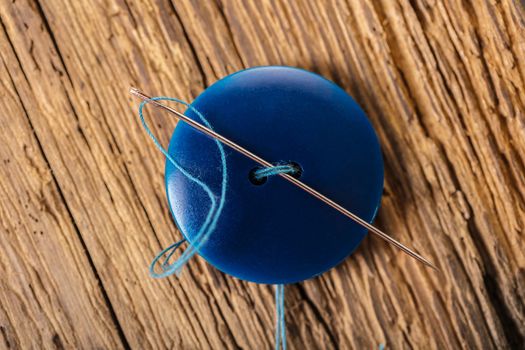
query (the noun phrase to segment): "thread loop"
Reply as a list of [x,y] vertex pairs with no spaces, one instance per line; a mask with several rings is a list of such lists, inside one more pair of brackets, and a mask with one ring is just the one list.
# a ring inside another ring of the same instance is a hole
[[[149,269],[150,275],[155,278],[162,278],[176,273],[178,274],[185,265],[198,250],[208,239],[215,229],[224,205],[228,178],[226,158],[223,146],[219,141],[214,140],[220,153],[222,169],[221,193],[217,203],[216,195],[211,190],[208,185],[188,172],[174,159],[169,154],[162,146],[153,134],[146,122],[143,113],[144,106],[151,101],[172,101],[182,104],[195,113],[198,117],[208,128],[212,129],[211,125],[199,111],[186,102],[175,98],[160,96],[142,102],[139,107],[139,116],[144,128],[158,149],[165,155],[166,159],[188,179],[198,185],[208,195],[210,202],[210,208],[203,224],[188,247],[177,260],[170,264],[167,262],[172,255],[182,242],[176,242],[160,252],[153,260]],[[163,255],[169,252],[168,260],[165,260],[162,267],[163,271],[160,273],[155,273],[155,265]]]

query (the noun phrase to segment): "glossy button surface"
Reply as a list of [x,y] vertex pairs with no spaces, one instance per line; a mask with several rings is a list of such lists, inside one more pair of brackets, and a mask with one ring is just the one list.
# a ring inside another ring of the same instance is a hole
[[[291,161],[300,164],[303,170],[300,180],[322,193],[369,222],[373,220],[380,203],[383,187],[383,163],[377,137],[364,112],[350,96],[335,84],[314,73],[290,67],[259,67],[237,72],[217,82],[205,90],[192,104],[208,119],[214,130],[270,162]],[[211,264],[223,272],[248,281],[273,284],[298,282],[313,277],[335,266],[357,248],[367,231],[332,208],[278,176],[270,177],[263,185],[254,185],[249,178],[249,172],[258,164],[224,145],[226,153],[229,178],[225,206],[216,228],[209,240],[198,253]],[[222,177],[219,151],[214,141],[180,121],[173,134],[168,152],[191,173],[207,183],[218,196]],[[167,196],[175,222],[190,243],[204,221],[210,206],[209,199],[202,189],[185,178],[174,166],[167,162],[165,171]],[[188,110],[185,114],[197,120],[197,115]]]

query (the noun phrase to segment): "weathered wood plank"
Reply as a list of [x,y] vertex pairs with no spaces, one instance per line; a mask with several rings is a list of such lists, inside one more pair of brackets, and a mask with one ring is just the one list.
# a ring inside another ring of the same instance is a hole
[[0,176],[0,268],[1,272],[0,287],[0,348],[122,348],[124,344],[120,336],[104,291],[99,284],[99,280],[85,251],[84,244],[72,219],[56,181],[34,132],[27,114],[36,113],[33,101],[24,101],[27,97],[19,93],[18,89],[28,84],[19,68],[16,57],[4,32],[0,32],[0,42],[2,49],[0,60],[0,93],[3,111],[0,115],[0,125],[2,136]]
[[[136,103],[126,93],[131,84],[153,93],[173,95],[189,100],[220,77],[246,67],[267,64],[295,65],[321,73],[348,90],[367,111],[381,139],[386,167],[386,188],[378,225],[438,261],[442,272],[436,275],[376,240],[370,239],[344,264],[317,279],[287,288],[287,314],[291,348],[373,348],[382,342],[393,348],[517,348],[525,341],[525,242],[522,231],[525,205],[525,122],[525,37],[524,12],[518,2],[418,1],[249,2],[129,1],[62,2],[51,0],[41,4],[30,2],[1,3],[0,18],[21,63],[6,62],[6,72],[24,74],[29,82],[16,87],[21,97],[33,106],[22,119],[31,122],[63,197],[59,202],[68,207],[130,347],[144,348],[269,348],[273,342],[273,297],[271,288],[237,281],[214,270],[200,259],[193,260],[180,279],[157,281],[148,278],[146,267],[157,250],[179,237],[169,215],[163,189],[163,159],[152,146],[135,118]],[[175,124],[161,114],[150,112],[155,132],[166,143]],[[89,330],[71,329],[77,338],[89,337]]]

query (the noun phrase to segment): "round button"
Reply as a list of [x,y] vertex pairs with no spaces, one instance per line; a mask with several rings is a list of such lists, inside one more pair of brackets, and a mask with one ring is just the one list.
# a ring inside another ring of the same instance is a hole
[[[369,222],[373,220],[379,207],[383,188],[383,162],[377,137],[364,112],[346,92],[333,83],[316,74],[298,68],[269,66],[247,69],[228,76],[206,89],[191,105],[204,115],[215,131],[270,162],[289,162],[301,168],[298,179]],[[318,275],[335,266],[355,250],[366,234],[366,229],[279,176],[271,176],[261,183],[254,183],[250,177],[252,171],[258,164],[225,145],[228,183],[223,211],[210,238],[199,250],[199,255],[221,271],[241,279],[260,283],[277,284],[298,282]],[[174,131],[169,147],[169,154],[189,172],[207,184],[218,197],[221,193],[222,169],[219,149],[213,140],[181,121]],[[185,177],[168,161],[165,172],[167,195],[171,211],[177,226],[190,243],[204,222],[210,206],[209,198],[200,188]],[[189,109],[185,114],[198,121],[198,117]]]

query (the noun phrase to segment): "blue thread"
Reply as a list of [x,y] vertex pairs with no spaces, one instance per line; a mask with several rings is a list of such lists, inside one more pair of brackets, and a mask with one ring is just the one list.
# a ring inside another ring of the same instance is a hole
[[286,330],[285,317],[284,294],[284,284],[276,285],[275,299],[276,305],[276,318],[275,341],[275,349],[278,350],[282,348],[282,350],[286,350]]
[[378,350],[384,350],[385,348],[385,344],[381,343],[382,344],[379,344]]
[[[225,194],[227,186],[227,166],[225,153],[222,145],[219,141],[214,140],[218,147],[220,153],[222,166],[222,173],[221,194],[217,208],[217,201],[214,194],[206,184],[186,171],[181,165],[177,163],[161,145],[152,133],[145,120],[143,114],[143,107],[150,101],[173,101],[184,105],[194,112],[208,128],[212,129],[212,127],[203,115],[191,105],[179,99],[160,96],[162,97],[154,97],[147,101],[143,101],[139,107],[139,116],[146,131],[156,146],[175,167],[187,178],[202,188],[210,198],[211,206],[204,223],[199,230],[195,237],[194,242],[189,244],[189,246],[177,260],[169,265],[168,261],[175,251],[185,241],[183,240],[175,243],[160,252],[153,260],[149,269],[150,275],[155,278],[161,278],[166,277],[174,273],[179,273],[182,268],[197,251],[207,240],[216,227],[216,225],[222,211],[225,201]],[[163,273],[157,273],[154,271],[155,265],[161,257],[169,252],[168,256],[162,265]]]
[[255,179],[260,180],[261,180],[266,177],[283,173],[286,173],[292,175],[297,173],[299,171],[292,165],[287,164],[283,164],[281,165],[277,165],[272,167],[260,168],[255,171],[254,174]]
[[169,253],[167,257],[166,257],[164,261],[161,265],[162,270],[165,271],[168,267],[169,269],[169,265],[168,263],[171,257],[180,246],[181,245],[186,241],[185,239],[181,239],[180,241],[175,242],[166,248],[161,251],[154,259],[150,265],[155,266],[162,256],[164,256],[168,251]]

